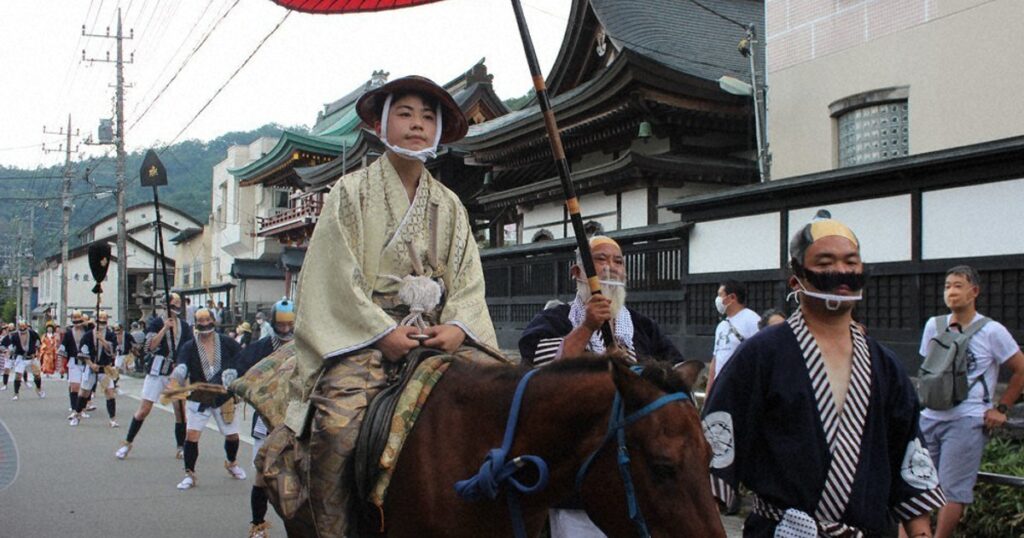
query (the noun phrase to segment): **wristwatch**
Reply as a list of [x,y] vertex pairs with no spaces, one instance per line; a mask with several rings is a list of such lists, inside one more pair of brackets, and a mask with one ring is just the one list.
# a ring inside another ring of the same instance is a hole
[[1003,414],[1007,414],[1008,408],[1009,407],[1005,404],[1003,403],[999,403],[995,408],[997,411]]

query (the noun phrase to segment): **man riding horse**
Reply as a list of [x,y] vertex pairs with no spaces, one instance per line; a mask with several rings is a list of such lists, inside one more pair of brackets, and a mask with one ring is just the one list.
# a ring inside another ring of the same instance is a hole
[[[300,282],[296,324],[296,358],[285,421],[271,433],[258,464],[277,508],[296,519],[315,522],[315,532],[323,536],[343,536],[348,528],[346,509],[349,503],[347,460],[351,455],[365,408],[384,383],[383,363],[401,361],[420,345],[452,353],[465,343],[488,349],[497,342],[485,301],[483,273],[469,218],[457,195],[430,174],[423,164],[436,155],[438,144],[457,141],[467,133],[467,121],[448,92],[425,77],[412,76],[398,79],[363,95],[356,105],[361,119],[374,128],[388,150],[375,163],[341,178],[329,193],[307,251]],[[301,477],[310,502],[296,502],[296,493],[275,467],[296,440],[308,435],[310,473]]]

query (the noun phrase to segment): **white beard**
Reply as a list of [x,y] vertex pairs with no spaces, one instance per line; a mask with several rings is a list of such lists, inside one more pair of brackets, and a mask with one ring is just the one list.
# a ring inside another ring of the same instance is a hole
[[[608,284],[611,281],[601,280],[601,294],[611,300],[611,312],[613,320],[618,317],[621,310],[624,306],[626,297],[626,286]],[[588,282],[584,280],[577,280],[577,294],[584,304],[591,298],[591,294]]]

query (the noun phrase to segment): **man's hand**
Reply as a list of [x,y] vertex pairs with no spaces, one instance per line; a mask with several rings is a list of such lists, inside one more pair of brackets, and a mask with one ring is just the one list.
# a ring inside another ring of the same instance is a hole
[[170,318],[165,318],[164,321],[163,329],[166,330],[173,330],[175,323],[174,319]]
[[90,362],[89,364],[89,368],[94,372],[98,372],[100,368],[99,365]]
[[381,351],[385,359],[394,362],[399,360],[405,356],[408,352],[420,345],[420,341],[409,338],[409,334],[417,334],[421,331],[415,326],[399,326],[387,335],[376,342],[373,346]]
[[435,326],[427,327],[423,332],[431,337],[422,344],[425,346],[440,349],[449,353],[453,352],[461,346],[467,336],[460,327],[454,325],[444,324]]
[[237,370],[233,369],[227,369],[222,372],[222,383],[224,387],[229,387],[231,383],[237,379],[238,375]]
[[994,430],[1003,426],[1007,419],[1006,415],[993,408],[989,408],[984,415],[984,425],[987,430]]
[[612,316],[611,311],[611,300],[603,295],[593,295],[586,304],[585,317],[582,324],[592,332],[596,332],[600,330],[604,322],[611,320]]

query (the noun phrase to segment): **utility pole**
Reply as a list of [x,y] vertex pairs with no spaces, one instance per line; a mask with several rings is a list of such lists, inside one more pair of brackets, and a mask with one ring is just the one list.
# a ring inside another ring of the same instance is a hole
[[[56,150],[48,150],[43,146],[44,153],[64,151],[65,157],[62,192],[62,221],[61,254],[60,299],[60,304],[58,308],[58,317],[60,326],[64,327],[67,323],[68,293],[68,276],[67,272],[69,252],[70,219],[72,208],[70,197],[71,181],[72,177],[71,156],[72,151],[71,140],[72,136],[80,136],[77,130],[72,133],[71,115],[69,114],[66,134],[62,128],[57,132],[47,131],[45,125],[43,129],[44,134],[66,135],[66,142]],[[79,151],[76,146],[75,151]]]
[[82,53],[82,61],[108,63],[114,63],[116,67],[116,113],[116,125],[114,139],[117,154],[116,167],[117,234],[117,283],[118,295],[117,318],[120,323],[128,322],[127,265],[125,211],[125,177],[124,108],[124,65],[134,63],[133,53],[130,60],[125,62],[123,56],[123,41],[135,37],[132,29],[128,37],[123,35],[121,12],[119,7],[117,21],[116,34],[112,36],[108,28],[105,35],[87,33],[84,24],[82,28],[82,36],[116,39],[116,59],[110,60],[108,51],[106,59],[86,58],[84,49]]

